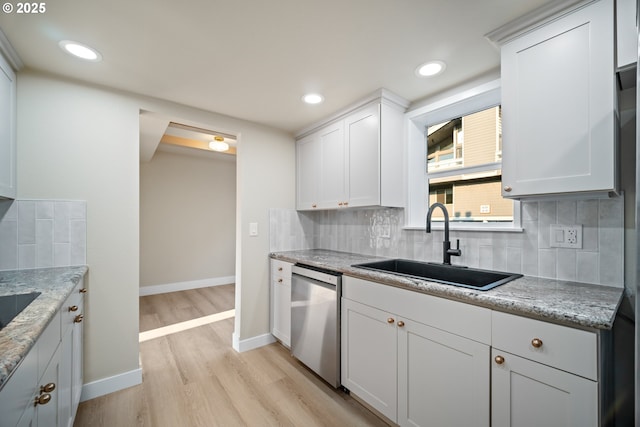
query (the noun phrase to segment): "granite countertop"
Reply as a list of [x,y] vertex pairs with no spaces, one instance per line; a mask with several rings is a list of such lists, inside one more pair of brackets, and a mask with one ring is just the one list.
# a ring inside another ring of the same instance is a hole
[[63,303],[88,270],[86,266],[43,268],[38,269],[7,271],[0,271],[0,296],[37,292],[42,293],[0,331],[0,390],[20,362],[26,355],[55,314],[59,310]]
[[622,288],[604,286],[525,276],[487,291],[481,291],[386,273],[367,270],[350,265],[379,260],[386,258],[325,250],[301,250],[299,251],[275,252],[271,254],[271,258],[296,263],[296,262],[337,271],[350,276],[398,287],[511,313],[575,327],[591,329],[611,329],[624,292]]

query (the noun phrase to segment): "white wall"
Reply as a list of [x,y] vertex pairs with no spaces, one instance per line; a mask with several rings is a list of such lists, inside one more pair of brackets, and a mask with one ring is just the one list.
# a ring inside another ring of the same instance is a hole
[[[240,342],[269,333],[268,262],[268,208],[294,208],[295,148],[293,137],[283,132],[253,123],[164,101],[84,85],[29,71],[18,74],[18,198],[78,199],[87,201],[87,262],[89,266],[85,358],[85,382],[94,382],[138,369],[139,225],[139,109],[165,115],[188,125],[203,125],[238,137],[236,221],[236,327],[233,338]],[[259,236],[248,237],[249,222],[258,222]]]
[[140,287],[228,277],[235,275],[236,166],[235,155],[228,159],[215,159],[158,151],[150,162],[140,163]]
[[85,381],[89,382],[138,369],[138,279],[139,229],[138,207],[139,203],[138,180],[139,174],[138,151],[138,107],[131,99],[99,89],[83,86],[30,73],[18,73],[18,198],[87,200],[87,262],[89,266],[87,281],[85,339]]
[[[215,130],[236,136],[238,141],[236,167],[236,308],[234,343],[235,349],[251,347],[242,343],[255,339],[271,337],[269,330],[269,219],[268,214],[269,208],[293,208],[295,204],[295,141],[292,135],[262,125],[180,105],[156,99],[140,98],[140,108],[153,114],[187,125]],[[258,223],[258,236],[249,237],[249,225],[252,221]]]

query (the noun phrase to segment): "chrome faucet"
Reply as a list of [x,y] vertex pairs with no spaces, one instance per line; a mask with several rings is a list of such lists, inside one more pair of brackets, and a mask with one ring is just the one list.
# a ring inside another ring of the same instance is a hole
[[451,249],[451,244],[449,240],[449,216],[446,208],[443,204],[439,203],[433,203],[429,208],[426,218],[426,233],[431,233],[431,220],[432,214],[435,208],[439,208],[443,211],[444,215],[444,230],[443,253],[443,264],[447,265],[451,265],[451,256],[461,256],[461,251],[459,248],[459,238],[457,241],[456,249]]

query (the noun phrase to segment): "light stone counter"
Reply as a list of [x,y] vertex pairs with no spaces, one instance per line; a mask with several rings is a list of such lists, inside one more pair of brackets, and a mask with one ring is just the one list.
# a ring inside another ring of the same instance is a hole
[[271,258],[294,263],[300,263],[341,272],[346,275],[471,304],[560,324],[589,329],[611,329],[623,294],[623,289],[619,288],[526,276],[487,291],[481,291],[386,273],[351,267],[355,264],[380,260],[385,258],[325,250],[302,250],[272,253]]
[[75,267],[63,267],[8,271],[0,271],[0,296],[37,292],[42,293],[0,331],[0,389],[2,388],[11,374],[31,348],[50,321],[74,288],[80,281],[89,269],[85,266],[77,266]]

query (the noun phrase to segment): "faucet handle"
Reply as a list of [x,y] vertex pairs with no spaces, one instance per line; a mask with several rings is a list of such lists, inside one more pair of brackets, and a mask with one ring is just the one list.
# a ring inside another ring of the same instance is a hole
[[448,249],[447,252],[450,255],[455,256],[459,256],[461,255],[461,251],[459,247],[459,239],[456,239],[456,249]]

